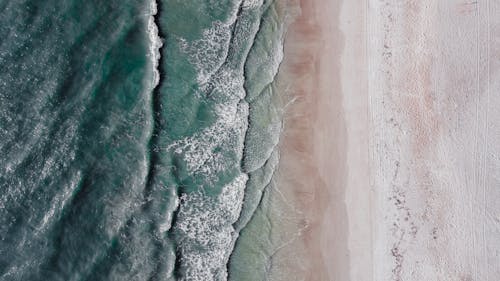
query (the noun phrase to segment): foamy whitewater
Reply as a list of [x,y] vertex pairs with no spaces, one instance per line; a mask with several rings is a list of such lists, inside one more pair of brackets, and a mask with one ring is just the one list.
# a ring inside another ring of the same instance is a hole
[[[181,188],[179,207],[176,211],[176,222],[173,227],[174,239],[177,249],[177,255],[180,260],[178,271],[182,280],[226,280],[228,275],[228,262],[238,235],[234,225],[239,220],[244,201],[248,181],[249,173],[261,168],[270,156],[277,142],[281,121],[276,120],[267,124],[251,124],[250,109],[255,102],[247,99],[248,84],[252,83],[244,74],[251,68],[244,63],[252,46],[256,44],[253,40],[259,30],[260,23],[258,15],[263,13],[266,8],[263,2],[233,2],[224,18],[211,21],[204,27],[200,27],[199,36],[190,40],[176,33],[175,40],[181,54],[187,55],[187,61],[194,70],[193,75],[197,85],[193,98],[208,103],[211,108],[211,122],[206,122],[196,132],[175,140],[164,149],[176,158],[184,169],[185,177],[194,179],[194,185]],[[264,61],[254,63],[262,70],[269,74],[258,81],[271,85],[282,57],[281,48],[275,48]],[[266,141],[258,147],[253,144],[260,133],[270,137],[271,143],[266,146]],[[265,89],[261,86],[258,93],[253,90],[252,95],[257,101],[262,102],[256,97]],[[251,193],[247,193],[246,205],[258,200],[250,197]],[[248,135],[250,127],[254,135]],[[265,181],[253,184],[264,185]],[[259,115],[268,114],[260,110]]]
[[257,237],[244,233],[247,226],[259,227],[260,220],[254,220],[255,211],[268,207],[262,197],[278,165],[279,154],[276,149],[282,125],[282,98],[277,95],[275,80],[283,56],[284,14],[276,1],[248,0],[205,1],[149,0],[113,0],[97,3],[86,1],[4,1],[0,6],[5,16],[0,19],[0,62],[4,69],[0,76],[0,217],[0,280],[255,280],[250,271],[266,272],[254,258],[257,252],[266,261],[268,253],[256,247],[250,250],[237,245],[252,245]]

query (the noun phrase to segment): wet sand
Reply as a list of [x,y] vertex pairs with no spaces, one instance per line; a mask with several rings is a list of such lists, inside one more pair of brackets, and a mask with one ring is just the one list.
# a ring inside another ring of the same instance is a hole
[[[355,0],[344,7],[340,0],[303,0],[296,3],[300,6],[300,12],[289,27],[284,43],[284,58],[277,81],[289,102],[286,109],[283,133],[279,147],[281,156],[279,169],[276,178],[280,192],[294,207],[294,222],[288,226],[286,232],[298,231],[300,235],[288,243],[275,258],[275,263],[283,265],[278,268],[286,273],[278,280],[362,280],[371,273],[371,248],[369,211],[369,200],[367,142],[367,109],[366,82],[360,81],[365,61],[365,48],[358,40],[363,38],[363,13],[364,3]],[[340,29],[347,33],[346,37]]]

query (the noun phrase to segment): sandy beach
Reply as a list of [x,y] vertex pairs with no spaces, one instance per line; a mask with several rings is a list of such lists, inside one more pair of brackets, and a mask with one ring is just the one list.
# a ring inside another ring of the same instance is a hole
[[[349,2],[345,6],[341,1],[323,0],[303,0],[298,2],[301,11],[289,27],[284,44],[284,61],[281,66],[278,81],[291,102],[286,109],[283,137],[280,143],[280,166],[277,175],[277,182],[282,194],[295,206],[296,226],[301,235],[289,244],[290,251],[283,249],[280,259],[285,266],[281,269],[288,272],[287,280],[365,280],[371,273],[371,246],[369,198],[367,132],[367,109],[366,80],[358,78],[365,76],[364,19],[364,3],[360,1]],[[297,255],[302,257],[299,261]]]
[[369,20],[369,47],[370,69],[369,73],[371,174],[375,196],[373,202],[376,225],[373,229],[374,253],[377,262],[372,280],[500,280],[499,233],[499,172],[499,147],[497,138],[500,126],[497,110],[499,103],[498,94],[498,48],[500,6],[492,1],[410,1],[398,4],[394,1],[370,1]]
[[495,137],[500,135],[500,118],[495,113],[500,101],[497,96],[500,62],[498,58],[499,19],[500,5],[487,1],[462,2],[450,1],[359,1],[299,0],[300,12],[291,25],[285,40],[285,58],[280,71],[279,81],[292,102],[287,109],[282,140],[280,144],[281,158],[277,185],[296,211],[293,220],[300,236],[289,243],[294,250],[282,250],[283,271],[288,273],[288,280],[468,280],[499,280],[500,244],[498,240],[500,220],[499,187],[500,147]]

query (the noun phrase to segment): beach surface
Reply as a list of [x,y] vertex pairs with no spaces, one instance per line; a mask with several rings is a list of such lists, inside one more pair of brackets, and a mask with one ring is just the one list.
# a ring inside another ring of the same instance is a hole
[[286,108],[283,133],[280,144],[280,164],[277,176],[277,184],[282,194],[293,206],[295,223],[289,226],[292,232],[294,227],[299,234],[289,243],[291,251],[283,250],[280,258],[288,280],[367,280],[371,274],[371,242],[370,199],[368,169],[368,128],[366,64],[365,17],[365,4],[362,0],[348,2],[325,0],[303,1],[296,2],[300,11],[287,30],[284,46],[284,60],[280,68],[278,82],[289,101]]
[[278,257],[291,280],[499,280],[500,245],[498,241],[500,220],[499,185],[500,147],[496,138],[500,133],[500,119],[495,113],[500,101],[495,93],[499,87],[499,24],[500,5],[489,1],[459,2],[453,1],[358,1],[299,1],[300,12],[291,25],[285,38],[284,60],[278,78],[291,103],[287,106],[283,134],[280,144],[281,159],[276,181],[281,193],[296,212],[287,232],[295,227],[299,235],[290,241],[290,252],[284,247]]
[[499,148],[497,138],[500,126],[497,110],[499,105],[498,92],[498,71],[500,62],[498,58],[499,18],[500,7],[496,1],[480,1],[369,1],[368,25],[370,121],[370,169],[374,192],[373,209],[374,272],[373,280],[496,280],[500,279],[499,204]]

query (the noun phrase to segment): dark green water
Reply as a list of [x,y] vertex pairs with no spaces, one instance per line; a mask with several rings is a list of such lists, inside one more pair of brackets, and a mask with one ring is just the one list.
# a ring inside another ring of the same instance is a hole
[[[206,0],[163,0],[156,3],[144,0],[68,1],[0,0],[0,280],[227,280],[265,280],[265,267],[248,247],[263,238],[245,233],[246,226],[260,227],[253,215],[262,205],[262,192],[269,183],[279,157],[275,150],[281,126],[280,101],[273,83],[282,55],[283,20],[273,1]],[[157,26],[162,42],[161,50],[156,31]],[[252,278],[248,271],[260,272]]]

